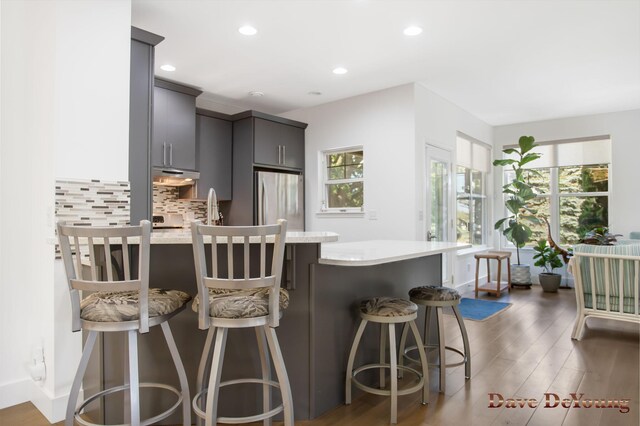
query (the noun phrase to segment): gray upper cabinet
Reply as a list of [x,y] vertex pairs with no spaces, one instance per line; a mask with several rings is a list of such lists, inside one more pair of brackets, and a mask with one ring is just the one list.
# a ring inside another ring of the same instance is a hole
[[137,225],[141,219],[151,220],[152,201],[150,147],[152,138],[151,131],[154,78],[154,46],[162,41],[163,37],[132,26],[131,35],[130,78],[129,163],[130,201],[130,222]]
[[191,170],[197,170],[196,165],[196,112],[195,99],[201,92],[193,88],[162,80],[156,78],[154,90],[154,115],[153,134],[151,150],[152,166]]
[[304,137],[305,129],[299,127],[256,117],[254,120],[254,163],[267,166],[271,166],[302,170],[304,167]]
[[218,200],[232,200],[232,122],[227,120],[211,116],[217,114],[199,109],[196,118],[196,137],[197,165],[200,175],[197,187],[197,199],[207,199],[209,187],[215,189]]

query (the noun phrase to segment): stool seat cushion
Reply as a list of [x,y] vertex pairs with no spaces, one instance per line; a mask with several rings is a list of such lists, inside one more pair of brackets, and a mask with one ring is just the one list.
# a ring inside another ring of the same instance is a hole
[[404,299],[388,297],[377,297],[369,299],[363,300],[360,305],[360,311],[365,314],[370,315],[386,317],[406,316],[416,313],[418,309],[417,305],[410,301]]
[[[80,315],[83,320],[96,322],[121,322],[139,320],[139,314],[138,291],[122,291],[120,292],[97,292],[93,293],[81,301],[81,313]],[[191,296],[181,291],[175,290],[167,290],[155,288],[149,288],[148,293],[148,309],[150,318],[169,314],[179,309],[191,300]]]
[[425,301],[437,301],[442,302],[458,300],[462,297],[460,295],[455,289],[439,286],[422,286],[411,289],[409,293],[410,298]]
[[[219,289],[209,288],[209,317],[235,319],[261,317],[269,314],[268,302],[269,294],[269,288],[263,288],[236,290],[226,289]],[[289,295],[287,290],[280,288],[279,301],[280,309],[283,310],[287,308],[289,304]],[[192,305],[193,312],[198,312],[199,301],[199,297],[196,296]]]

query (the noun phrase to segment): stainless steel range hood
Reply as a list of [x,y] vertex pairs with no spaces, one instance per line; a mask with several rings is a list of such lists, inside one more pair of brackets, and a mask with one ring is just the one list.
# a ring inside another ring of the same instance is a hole
[[195,185],[197,180],[199,179],[199,172],[186,170],[182,170],[171,168],[167,168],[153,167],[152,172],[153,184],[156,185],[179,187]]

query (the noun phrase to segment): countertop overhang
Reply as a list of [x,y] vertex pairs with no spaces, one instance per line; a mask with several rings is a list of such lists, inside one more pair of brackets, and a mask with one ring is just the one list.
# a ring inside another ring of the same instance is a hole
[[[332,232],[301,232],[294,231],[286,233],[286,243],[291,244],[297,244],[306,243],[313,244],[338,241],[339,234]],[[157,230],[151,233],[151,244],[192,244],[192,235],[190,230]],[[252,237],[249,242],[256,243],[261,242],[259,237]],[[236,243],[241,243],[244,241],[242,237],[238,237],[233,240]],[[268,243],[273,241],[273,236],[267,239]],[[219,242],[226,241],[226,238],[219,238]],[[205,237],[205,241],[209,241]]]
[[318,263],[326,265],[343,266],[370,266],[439,254],[470,248],[471,244],[446,242],[409,241],[405,240],[372,240],[368,241],[328,244],[323,244],[321,248],[321,256]]

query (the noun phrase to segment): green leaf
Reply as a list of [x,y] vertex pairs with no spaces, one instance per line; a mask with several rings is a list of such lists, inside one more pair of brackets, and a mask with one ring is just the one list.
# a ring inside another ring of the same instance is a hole
[[507,208],[511,213],[516,214],[518,213],[520,208],[524,207],[524,205],[521,201],[516,198],[513,198],[506,201],[505,204]]
[[500,229],[500,228],[505,221],[509,219],[508,217],[499,220],[495,223],[494,228],[496,230]]
[[537,217],[530,215],[522,215],[522,217],[521,218],[535,224],[539,224],[541,223]]
[[493,163],[494,166],[505,166],[517,163],[517,161],[512,159],[497,159],[499,160],[494,160]]
[[533,136],[521,136],[519,139],[519,145],[521,152],[523,155],[532,149],[535,145],[535,140]]
[[531,238],[532,232],[530,228],[524,224],[518,223],[513,227],[511,235],[515,243],[520,247],[524,246],[525,243]]
[[539,159],[541,156],[541,154],[537,153],[527,153],[520,161],[519,163],[521,167],[522,166],[535,160]]
[[507,148],[502,151],[503,153],[508,155],[511,154],[520,154],[518,150],[513,148]]

